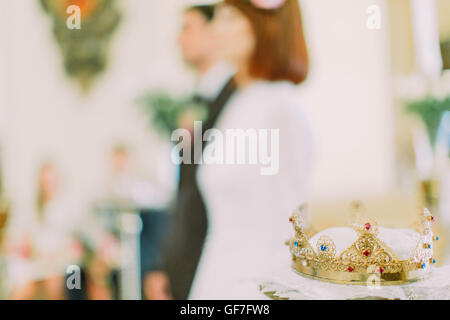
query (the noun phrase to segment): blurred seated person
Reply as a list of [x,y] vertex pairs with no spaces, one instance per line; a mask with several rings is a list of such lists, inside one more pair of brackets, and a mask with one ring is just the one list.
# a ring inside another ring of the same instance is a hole
[[110,163],[109,167],[110,171],[105,182],[102,198],[96,205],[96,221],[98,229],[98,234],[95,241],[93,258],[89,264],[90,286],[90,298],[96,300],[98,299],[103,300],[116,299],[120,298],[119,287],[120,259],[120,234],[118,218],[118,214],[123,210],[127,210],[134,209],[134,202],[132,199],[132,194],[136,180],[134,174],[131,169],[130,158],[128,149],[123,145],[117,145],[112,148],[109,159]]
[[160,208],[165,206],[167,202],[167,197],[164,186],[159,186],[159,182],[154,181],[146,178],[137,170],[135,165],[132,160],[131,153],[127,146],[120,144],[113,147],[111,153],[111,169],[106,182],[106,193],[104,201],[111,207],[136,209],[145,208]]
[[138,173],[133,163],[130,151],[127,146],[120,144],[113,147],[110,154],[110,171],[107,178],[105,188],[106,193],[97,207],[101,236],[97,238],[96,252],[90,267],[90,272],[93,282],[90,296],[95,299],[116,299],[120,297],[118,281],[119,277],[121,248],[119,215],[124,212],[134,212],[140,215],[142,223],[142,230],[140,236],[140,244],[141,252],[140,261],[136,258],[135,262],[140,264],[140,269],[144,272],[154,264],[153,259],[158,255],[159,243],[163,235],[168,217],[164,208],[168,202],[166,188],[155,181],[149,179]]
[[52,163],[47,162],[39,169],[37,183],[36,207],[34,212],[22,223],[18,223],[11,233],[7,246],[8,248],[9,266],[8,270],[9,278],[12,283],[11,299],[47,299],[56,300],[65,298],[65,278],[66,268],[76,260],[78,253],[74,250],[73,220],[69,212],[70,206],[61,195],[59,185],[59,177]]

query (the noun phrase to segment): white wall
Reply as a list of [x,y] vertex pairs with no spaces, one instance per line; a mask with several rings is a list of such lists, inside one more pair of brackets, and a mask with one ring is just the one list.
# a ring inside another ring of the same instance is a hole
[[[154,177],[161,173],[157,158],[162,156],[162,145],[148,129],[148,119],[142,116],[133,102],[144,89],[156,86],[165,86],[171,81],[183,82],[183,76],[172,77],[183,68],[177,55],[175,37],[178,8],[175,1],[128,0],[120,2],[124,10],[124,19],[113,39],[110,62],[107,71],[101,78],[91,94],[85,97],[80,96],[76,84],[69,81],[64,73],[58,47],[53,38],[51,20],[41,8],[38,1],[21,0],[13,1],[1,0],[0,11],[7,13],[0,26],[5,31],[8,69],[7,126],[5,170],[8,187],[13,198],[15,213],[28,214],[34,206],[36,168],[49,157],[55,161],[63,175],[63,185],[72,195],[80,195],[82,202],[91,201],[102,186],[108,167],[106,152],[116,141],[130,143],[136,158],[137,165],[149,175]],[[162,178],[167,180],[172,178],[167,172]]]
[[[128,0],[120,2],[124,10],[124,19],[113,41],[109,66],[90,96],[80,98],[75,85],[64,76],[57,45],[53,38],[50,19],[40,8],[38,1],[22,0],[0,0],[0,13],[4,13],[0,23],[2,49],[6,49],[8,84],[0,89],[7,89],[5,119],[0,111],[1,123],[6,129],[6,177],[16,210],[25,214],[33,208],[36,166],[47,157],[55,158],[64,175],[65,185],[75,194],[84,193],[83,200],[88,202],[102,183],[107,170],[105,153],[112,142],[118,140],[132,143],[139,166],[154,177],[160,172],[156,155],[161,153],[161,142],[148,130],[147,121],[138,112],[132,101],[145,89],[158,85],[187,90],[189,77],[181,63],[176,46],[181,0],[152,1],[146,0]],[[366,27],[366,8],[376,2],[385,10],[385,0],[302,0],[304,16],[312,60],[312,68],[309,80],[303,87],[305,105],[316,135],[317,159],[314,176],[314,198],[319,199],[341,197],[352,199],[362,195],[387,192],[393,187],[394,155],[393,150],[392,109],[389,87],[389,60],[387,12],[383,11],[382,30],[370,32]],[[171,175],[165,174],[166,181]]]
[[[316,134],[317,160],[314,176],[314,197],[319,200],[325,198],[338,198],[353,199],[375,194],[384,194],[394,187],[394,167],[393,106],[390,92],[388,14],[385,0],[301,0],[311,58],[311,73],[307,83],[303,87],[305,103]],[[369,30],[366,26],[368,6],[375,4],[382,8],[381,30]]]
[[[6,52],[4,42],[3,45],[0,45],[0,144],[3,139],[5,133],[6,119],[6,112],[7,90],[7,73],[6,56]],[[5,32],[5,28],[0,28],[0,41],[4,40],[6,36]],[[5,17],[5,11],[0,9],[0,20],[2,22]],[[2,26],[1,22],[0,23],[0,26]]]

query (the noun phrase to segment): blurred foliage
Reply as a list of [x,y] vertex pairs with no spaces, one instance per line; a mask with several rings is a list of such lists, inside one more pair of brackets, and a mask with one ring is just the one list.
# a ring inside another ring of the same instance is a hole
[[429,96],[421,100],[409,102],[407,104],[407,111],[408,111],[417,115],[421,118],[425,125],[427,129],[428,134],[432,146],[435,147],[438,132],[441,121],[443,115],[445,111],[450,111],[450,95],[443,99],[440,99]]
[[[69,77],[77,79],[80,84],[83,91],[88,91],[91,87],[93,79],[105,69],[107,65],[107,57],[109,40],[120,22],[121,14],[115,6],[116,0],[40,0],[45,11],[52,17],[53,23],[53,32],[60,47],[64,62],[64,66],[66,73]],[[74,29],[72,30],[67,27],[67,20],[69,16],[66,11],[70,5],[75,5],[79,6],[81,13],[81,29]]]
[[0,251],[1,253],[4,234],[3,234],[7,225],[7,223],[9,219],[10,209],[10,205],[9,201],[0,194]]
[[450,40],[446,40],[448,41],[444,41],[440,44],[443,62],[443,68],[446,69],[450,69]]
[[160,90],[148,92],[138,99],[138,103],[143,107],[144,112],[148,114],[151,120],[151,122],[159,132],[167,136],[171,135],[173,131],[180,127],[180,121],[183,115],[190,113],[192,118],[199,121],[202,121],[206,119],[208,115],[208,107],[206,103],[197,101],[192,97],[187,97],[179,99],[174,98],[164,91]]

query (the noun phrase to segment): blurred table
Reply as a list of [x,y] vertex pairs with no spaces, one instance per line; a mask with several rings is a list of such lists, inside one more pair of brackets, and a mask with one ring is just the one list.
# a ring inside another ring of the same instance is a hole
[[108,203],[102,206],[97,206],[97,210],[102,217],[102,224],[104,229],[117,236],[120,242],[120,275],[118,283],[118,298],[126,300],[138,300],[142,299],[142,279],[146,272],[151,271],[158,263],[157,259],[160,254],[162,240],[169,222],[169,215],[167,211],[163,209],[157,209],[134,207],[132,205]]
[[120,229],[121,261],[120,291],[122,300],[142,300],[141,277],[140,235],[142,230],[142,220],[139,214],[140,210],[134,210],[132,211],[122,211],[119,213]]
[[120,276],[118,286],[119,298],[123,300],[140,300],[142,297],[141,291],[140,244],[140,236],[142,229],[142,221],[139,214],[142,209],[134,207],[131,203],[106,201],[97,205],[97,211],[100,216],[102,223],[102,228],[106,231],[117,236],[120,242]]

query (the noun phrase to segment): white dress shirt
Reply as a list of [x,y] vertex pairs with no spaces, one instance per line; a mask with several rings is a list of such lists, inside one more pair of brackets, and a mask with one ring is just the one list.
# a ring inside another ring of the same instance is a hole
[[200,76],[197,86],[196,93],[203,98],[213,101],[217,98],[221,91],[234,74],[235,73],[235,69],[232,64],[222,61],[217,63],[213,66],[204,74]]

